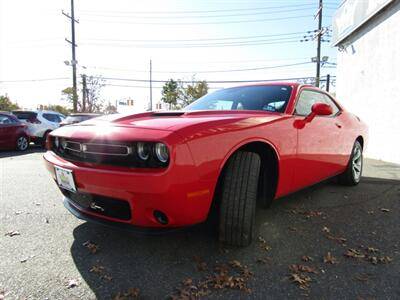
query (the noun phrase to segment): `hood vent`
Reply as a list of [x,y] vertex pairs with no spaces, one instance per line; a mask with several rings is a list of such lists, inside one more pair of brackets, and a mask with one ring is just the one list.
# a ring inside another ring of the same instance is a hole
[[153,116],[157,117],[160,116],[164,117],[173,116],[180,116],[185,114],[185,112],[179,111],[167,111],[163,112],[155,112],[154,111]]

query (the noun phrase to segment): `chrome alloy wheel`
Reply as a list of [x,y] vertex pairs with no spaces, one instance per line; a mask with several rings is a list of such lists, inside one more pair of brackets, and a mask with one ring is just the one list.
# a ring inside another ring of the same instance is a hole
[[17,139],[17,149],[21,151],[25,151],[28,147],[28,141],[26,137],[24,136],[22,136]]
[[353,177],[356,182],[359,182],[361,177],[362,169],[363,158],[362,157],[362,148],[359,146],[361,145],[356,145],[356,146],[353,151],[352,162],[352,169]]

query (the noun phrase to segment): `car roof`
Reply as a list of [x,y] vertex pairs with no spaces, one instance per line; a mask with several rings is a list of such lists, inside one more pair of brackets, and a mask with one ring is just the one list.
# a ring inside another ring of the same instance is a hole
[[51,113],[53,114],[64,115],[60,113],[55,111],[47,110],[13,110],[12,113]]
[[306,87],[314,87],[314,86],[307,84],[303,84],[298,82],[282,81],[261,81],[257,82],[251,82],[238,85],[232,87],[237,87],[256,86],[270,86],[279,85],[286,86],[290,86],[293,88],[297,88],[305,86]]
[[94,113],[72,113],[67,116],[99,116],[102,114]]

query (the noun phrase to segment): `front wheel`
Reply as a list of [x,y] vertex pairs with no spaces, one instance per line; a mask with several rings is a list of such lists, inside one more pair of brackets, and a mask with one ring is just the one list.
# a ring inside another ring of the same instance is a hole
[[20,136],[19,138],[18,136],[17,143],[17,147],[16,147],[18,151],[26,151],[28,149],[29,143],[28,138],[25,136]]
[[261,162],[260,157],[256,153],[240,151],[232,156],[228,162],[224,177],[222,181],[222,188],[219,225],[219,240],[228,244],[236,246],[246,246],[251,243],[254,233],[254,229],[255,217],[257,194]]
[[361,145],[358,141],[355,141],[347,168],[346,168],[345,172],[340,175],[339,176],[339,181],[340,183],[345,185],[352,186],[356,185],[360,182],[362,173],[363,165],[363,152],[362,154],[363,149]]

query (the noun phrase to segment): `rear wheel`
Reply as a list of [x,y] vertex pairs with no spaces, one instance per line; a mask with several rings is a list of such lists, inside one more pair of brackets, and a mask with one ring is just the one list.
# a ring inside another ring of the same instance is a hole
[[246,246],[251,243],[254,233],[255,213],[256,209],[257,193],[261,161],[258,153],[239,151],[232,156],[229,161],[222,182],[222,186],[219,227],[219,238],[221,242],[236,246]]
[[19,136],[17,140],[16,147],[18,151],[25,151],[27,150],[29,145],[28,138],[25,136]]
[[356,185],[360,182],[362,173],[363,165],[363,156],[362,152],[363,150],[361,144],[357,141],[355,141],[347,168],[346,168],[345,172],[340,175],[339,176],[339,181],[340,183],[345,185],[352,186]]

